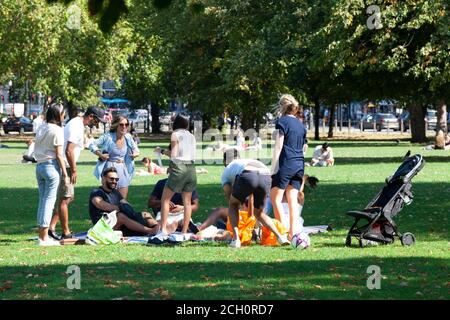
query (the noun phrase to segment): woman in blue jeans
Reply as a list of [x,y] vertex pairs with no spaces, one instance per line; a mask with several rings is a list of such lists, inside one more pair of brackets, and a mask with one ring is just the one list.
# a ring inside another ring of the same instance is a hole
[[61,173],[63,175],[65,184],[70,184],[70,179],[68,176],[64,162],[63,154],[64,136],[62,125],[62,121],[64,118],[64,109],[62,105],[58,104],[53,104],[48,109],[46,113],[46,122],[40,126],[36,134],[35,149],[35,158],[37,162],[36,171],[39,193],[39,202],[37,216],[39,227],[39,234],[38,245],[43,246],[52,246],[59,245],[59,242],[49,238],[48,233],[49,226],[56,200]]

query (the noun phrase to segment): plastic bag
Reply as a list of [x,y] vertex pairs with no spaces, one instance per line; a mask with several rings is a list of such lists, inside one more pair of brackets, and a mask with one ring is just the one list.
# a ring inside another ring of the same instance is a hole
[[[256,223],[256,218],[252,215],[248,215],[250,214],[246,211],[239,211],[239,219],[238,224],[239,236],[241,243],[241,245],[247,245],[251,243],[252,237],[252,232],[254,228]],[[230,223],[230,220],[228,218],[227,225],[227,230],[230,231],[234,237],[234,233]]]
[[[261,229],[261,239],[260,243],[261,245],[270,246],[275,246],[279,245],[275,234],[268,229],[267,227],[263,226]],[[272,219],[275,226],[281,235],[286,234],[288,231],[281,222],[276,219]]]
[[113,227],[117,222],[116,210],[112,212],[105,215],[88,231],[86,239],[86,243],[90,245],[107,244],[118,244],[121,240],[121,235],[113,230],[112,226]]

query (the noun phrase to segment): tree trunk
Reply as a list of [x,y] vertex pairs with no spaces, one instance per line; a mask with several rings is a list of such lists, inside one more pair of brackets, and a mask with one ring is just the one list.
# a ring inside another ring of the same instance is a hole
[[330,116],[329,119],[329,127],[328,138],[333,138],[334,125],[335,119],[335,115],[336,105],[334,104],[333,103],[329,109]]
[[315,99],[314,104],[314,121],[315,129],[314,140],[320,140],[320,136],[319,132],[320,128],[319,129],[320,123],[320,103],[319,99]]
[[437,111],[437,120],[436,131],[437,133],[440,129],[441,130],[445,133],[447,133],[447,109],[445,101],[442,99],[439,103],[439,105]]
[[152,102],[151,105],[151,112],[152,120],[151,124],[152,128],[152,133],[157,134],[161,133],[160,128],[160,123],[159,119],[160,107],[158,102]]
[[426,107],[421,105],[417,103],[412,103],[409,107],[411,123],[411,142],[418,143],[422,143],[427,142],[425,126],[425,120],[424,120],[426,112]]

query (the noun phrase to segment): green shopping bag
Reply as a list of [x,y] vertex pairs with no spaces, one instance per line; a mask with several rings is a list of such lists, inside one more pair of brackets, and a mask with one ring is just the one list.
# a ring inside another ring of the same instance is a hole
[[112,227],[116,224],[117,220],[116,211],[106,214],[88,231],[86,239],[86,243],[90,245],[107,244],[116,244],[120,242],[121,238],[119,234],[115,233]]

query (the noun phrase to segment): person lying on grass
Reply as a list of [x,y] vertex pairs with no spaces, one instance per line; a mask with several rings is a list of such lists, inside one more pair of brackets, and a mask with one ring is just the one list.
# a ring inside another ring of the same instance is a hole
[[158,165],[155,163],[153,163],[151,158],[145,157],[144,157],[141,162],[146,168],[146,170],[139,169],[136,173],[136,175],[140,176],[151,175],[156,175],[167,174],[167,169]]
[[[117,185],[119,178],[115,167],[109,167],[102,174],[102,186],[93,190],[90,195],[89,202],[89,212],[91,220],[94,225],[101,219],[104,212],[108,212],[117,211],[117,222],[113,229],[122,231],[125,236],[131,236],[154,235],[159,231],[159,226],[149,213],[136,213],[126,201],[117,189]],[[167,228],[172,231],[176,231],[177,223],[169,224]]]
[[266,197],[270,192],[271,180],[270,171],[261,161],[250,159],[238,159],[239,153],[235,150],[228,150],[224,155],[223,163],[226,167],[221,177],[222,186],[227,200],[229,203],[229,208],[228,212],[233,232],[233,240],[230,244],[231,247],[238,248],[242,245],[238,235],[239,207],[244,203],[246,198],[252,195],[254,203],[254,212],[255,218],[276,235],[279,244],[284,245],[289,245],[290,243],[285,235],[281,235],[278,231],[271,218],[266,215],[263,210]]
[[[161,159],[161,155],[165,155],[169,157],[170,157],[171,151],[171,146],[169,145],[168,149],[164,149],[160,147],[156,147],[153,152],[157,155],[159,166],[155,164],[155,165],[163,170],[163,174],[169,174],[170,172],[170,168],[165,169],[162,165]],[[196,174],[207,174],[208,170],[204,168],[195,168]],[[152,163],[150,158],[150,164],[153,168],[154,167]],[[148,166],[144,164],[145,157],[142,161],[145,166]],[[150,166],[149,168],[149,173],[150,171]],[[140,174],[143,175],[145,174]]]

